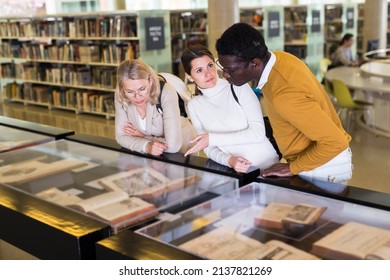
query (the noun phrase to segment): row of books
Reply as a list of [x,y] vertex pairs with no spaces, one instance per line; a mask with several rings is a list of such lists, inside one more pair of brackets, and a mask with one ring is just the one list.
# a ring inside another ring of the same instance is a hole
[[325,8],[325,21],[340,20],[342,17],[343,12],[343,8],[342,4],[338,4],[336,5],[326,5]]
[[100,16],[98,17],[59,17],[54,20],[32,19],[27,19],[15,20],[7,22],[0,22],[0,36],[5,37],[65,37],[86,38],[101,37],[105,38],[116,37],[137,37],[137,24],[135,16]]
[[189,46],[196,44],[200,44],[207,45],[207,36],[205,35],[192,35],[194,36],[189,36],[185,39],[179,38],[175,38],[172,40],[173,44],[172,45],[172,58],[175,60],[180,60],[180,58],[184,50],[185,49]]
[[0,57],[9,57],[16,58],[63,61],[86,62],[91,62],[112,63],[117,64],[126,59],[139,58],[139,44],[135,42],[122,43],[118,44],[114,43],[106,43],[89,45],[75,44],[71,44],[61,41],[56,44],[41,44],[34,42],[20,42],[16,40],[9,41],[3,41],[0,45]]
[[307,34],[307,27],[303,26],[298,27],[296,26],[290,26],[286,28],[285,29],[284,35],[285,39],[285,42],[290,42],[294,40],[306,40]]
[[264,17],[263,10],[261,9],[258,9],[254,10],[247,10],[241,11],[240,16],[240,22],[248,23],[257,28],[262,28],[263,24]]
[[3,63],[1,64],[0,65],[0,78],[22,78],[20,74],[23,69],[23,68],[21,64],[11,63]]
[[89,67],[76,65],[69,65],[65,67],[39,64],[39,65],[28,63],[23,64],[8,63],[2,64],[1,73],[3,78],[12,78],[32,81],[53,83],[56,84],[75,85],[84,86],[92,86],[97,88],[114,89],[116,85],[116,68],[104,66]]
[[365,9],[364,4],[359,4],[358,7],[358,18],[362,19],[363,17],[364,19],[364,11]]
[[0,21],[0,36],[9,36],[8,31],[8,22],[4,21]]
[[325,27],[325,31],[326,39],[341,39],[341,35],[343,31],[342,32],[343,28],[342,23],[340,23],[338,24],[326,25]]
[[171,26],[171,32],[173,33],[200,32],[206,32],[207,26],[207,14],[202,12],[203,13],[187,13],[171,14],[170,18]]
[[284,11],[284,20],[285,24],[294,24],[299,23],[303,24],[306,23],[307,13],[307,9],[306,7],[303,7],[299,8],[285,8]]
[[28,83],[21,84],[13,83],[7,83],[3,89],[3,93],[7,100],[20,100],[34,102],[44,105],[72,109],[83,112],[89,112],[114,114],[114,97],[112,93],[102,93],[90,91],[87,92],[76,89],[67,89],[52,87],[53,86],[36,85]]

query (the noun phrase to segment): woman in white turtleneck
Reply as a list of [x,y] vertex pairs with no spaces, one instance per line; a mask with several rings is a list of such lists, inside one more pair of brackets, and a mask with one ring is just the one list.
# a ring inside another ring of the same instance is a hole
[[[181,60],[188,79],[196,84],[201,93],[190,100],[188,106],[190,118],[198,136],[191,141],[195,145],[187,151],[186,155],[203,150],[209,158],[221,164],[233,168],[238,172],[246,172],[251,165],[264,169],[279,161],[278,156],[265,134],[265,128],[261,108],[257,97],[248,84],[239,87],[232,86],[239,101],[235,101],[231,86],[227,81],[218,77],[215,61],[210,51],[204,45],[194,45],[187,48],[183,53]],[[228,71],[233,72],[246,65],[239,65]]]

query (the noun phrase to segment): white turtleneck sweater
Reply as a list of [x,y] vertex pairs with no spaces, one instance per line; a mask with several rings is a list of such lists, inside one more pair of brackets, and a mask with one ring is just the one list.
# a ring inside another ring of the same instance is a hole
[[255,94],[248,84],[238,87],[234,86],[234,90],[240,103],[237,103],[233,96],[230,85],[226,80],[218,79],[216,86],[208,89],[200,89],[203,94],[192,98],[189,102],[188,107],[190,118],[197,134],[209,133],[209,146],[204,151],[209,158],[227,167],[230,156],[241,156],[252,162],[252,165],[262,169],[268,168],[278,161],[278,157],[272,145],[265,135],[265,128],[260,104]]

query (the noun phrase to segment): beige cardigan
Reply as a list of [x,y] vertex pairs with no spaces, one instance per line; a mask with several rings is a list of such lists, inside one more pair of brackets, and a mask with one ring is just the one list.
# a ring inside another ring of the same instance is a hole
[[[169,153],[184,152],[189,148],[189,141],[197,135],[188,118],[181,117],[178,105],[178,97],[174,88],[167,83],[164,86],[161,98],[161,105],[163,109],[163,115],[158,111],[155,105],[148,102],[146,116],[146,129],[141,129],[140,120],[136,108],[133,104],[123,105],[117,100],[115,100],[115,135],[117,143],[125,148],[138,152],[145,153],[146,145],[152,141],[160,141],[168,144],[168,149],[165,151]],[[144,138],[136,137],[125,134],[122,129],[126,122],[130,122],[140,131],[146,135]]]

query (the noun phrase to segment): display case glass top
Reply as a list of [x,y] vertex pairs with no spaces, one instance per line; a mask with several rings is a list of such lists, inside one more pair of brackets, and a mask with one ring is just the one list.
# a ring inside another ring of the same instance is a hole
[[353,259],[390,259],[390,213],[387,211],[293,190],[281,188],[270,184],[254,182],[239,189],[223,195],[176,214],[168,219],[159,221],[139,229],[135,233],[155,241],[171,246],[181,252],[185,252],[208,259]]
[[2,153],[25,147],[42,143],[47,142],[54,140],[54,138],[52,137],[39,134],[25,131],[17,129],[4,126],[0,124],[0,153]]
[[59,140],[5,153],[0,155],[1,164],[0,169],[0,183],[12,188],[32,195],[37,198],[45,200],[86,215],[110,225],[114,232],[158,215],[165,209],[179,207],[206,194],[213,196],[238,188],[238,180],[233,178],[184,167],[150,159],[144,158],[65,140]]
[[242,186],[254,181],[260,174],[260,170],[255,167],[250,167],[246,173],[237,172],[232,168],[220,164],[206,157],[193,155],[186,156],[182,153],[163,153],[162,155],[158,156],[136,152],[122,147],[113,139],[94,135],[77,133],[66,137],[67,140],[74,141],[79,143],[91,145],[97,147],[103,148],[147,158],[152,159],[183,166],[189,168],[200,169],[200,170],[221,175],[235,178],[239,180],[239,185]]
[[[13,117],[0,116],[0,125],[2,126],[11,128],[26,132],[48,136],[52,139],[62,139],[68,136],[76,134],[73,130],[65,129],[43,124],[33,122],[20,119],[12,118]],[[12,139],[17,139],[15,138],[11,138],[13,136],[4,136],[4,132],[2,134],[4,138],[9,137]],[[24,136],[20,138],[24,141]]]

